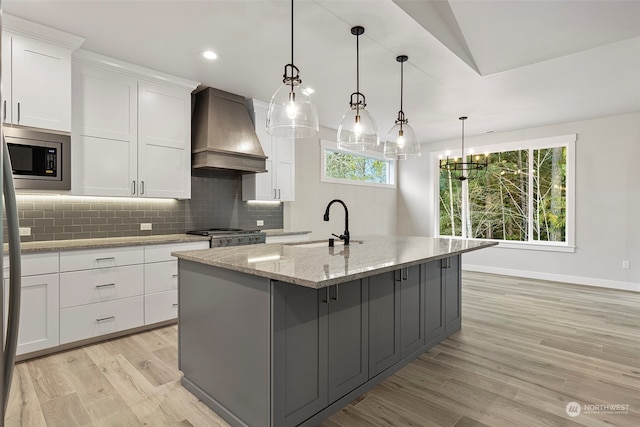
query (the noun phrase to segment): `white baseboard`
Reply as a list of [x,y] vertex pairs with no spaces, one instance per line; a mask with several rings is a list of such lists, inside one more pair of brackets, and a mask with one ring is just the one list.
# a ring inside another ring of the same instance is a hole
[[529,271],[476,265],[463,264],[462,269],[468,271],[488,273],[511,276],[561,282],[582,285],[606,288],[640,292],[640,283],[626,282],[567,275]]

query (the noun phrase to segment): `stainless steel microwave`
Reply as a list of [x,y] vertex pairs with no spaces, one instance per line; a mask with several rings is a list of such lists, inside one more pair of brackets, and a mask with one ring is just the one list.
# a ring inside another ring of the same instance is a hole
[[15,189],[38,190],[46,190],[67,191],[71,189],[70,170],[70,136],[66,135],[13,127],[4,127],[3,130],[12,165]]

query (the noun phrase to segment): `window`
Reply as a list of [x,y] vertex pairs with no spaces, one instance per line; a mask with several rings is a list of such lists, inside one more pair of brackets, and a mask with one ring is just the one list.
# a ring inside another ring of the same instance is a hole
[[436,228],[441,236],[455,236],[464,238],[489,239],[504,242],[504,246],[536,246],[573,249],[574,205],[574,157],[575,135],[564,136],[512,143],[489,147],[482,147],[482,151],[488,156],[489,164],[486,170],[478,173],[475,179],[460,181],[454,171],[439,168],[439,162],[434,160],[439,176],[437,194],[439,201]]
[[364,151],[360,153],[351,152],[338,149],[336,144],[328,141],[322,141],[321,144],[322,153],[321,157],[322,161],[322,174],[321,181],[326,182],[342,183],[386,187],[395,187],[395,164],[393,160],[385,159],[381,153]]

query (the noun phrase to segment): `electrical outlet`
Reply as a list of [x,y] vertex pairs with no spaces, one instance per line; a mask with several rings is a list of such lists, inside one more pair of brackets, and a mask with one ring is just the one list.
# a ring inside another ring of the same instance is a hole
[[152,230],[152,223],[141,223],[140,226],[140,230]]
[[19,236],[30,236],[31,234],[31,228],[29,227],[20,227],[19,230]]
[[264,226],[264,220],[257,220],[257,226]]
[[622,268],[625,269],[629,269],[630,267],[630,265],[629,260],[623,260],[622,263]]

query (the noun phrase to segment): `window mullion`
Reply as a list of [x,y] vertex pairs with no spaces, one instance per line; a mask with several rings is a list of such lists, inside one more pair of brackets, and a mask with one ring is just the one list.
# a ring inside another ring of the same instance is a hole
[[530,242],[534,241],[533,236],[534,225],[533,221],[534,217],[533,213],[534,211],[533,207],[534,195],[534,160],[534,151],[531,147],[527,150],[528,152],[528,198],[527,227],[528,239],[526,240]]

